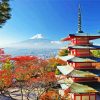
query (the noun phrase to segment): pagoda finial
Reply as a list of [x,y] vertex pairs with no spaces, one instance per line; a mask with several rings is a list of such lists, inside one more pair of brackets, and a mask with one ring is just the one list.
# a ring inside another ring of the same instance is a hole
[[83,31],[81,29],[81,8],[79,3],[78,12],[78,33],[83,33]]

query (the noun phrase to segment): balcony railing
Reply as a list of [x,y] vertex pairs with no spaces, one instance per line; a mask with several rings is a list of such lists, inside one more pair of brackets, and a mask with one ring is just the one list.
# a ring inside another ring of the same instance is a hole
[[89,53],[79,53],[77,54],[75,55],[80,57],[81,55],[82,57],[91,56]]
[[79,43],[68,43],[68,46],[79,45],[93,45],[93,42],[86,43],[82,42],[77,42]]
[[90,78],[72,78],[74,82],[97,82],[98,81],[97,78],[93,78],[89,77]]
[[73,68],[78,69],[95,69],[95,66],[76,66]]

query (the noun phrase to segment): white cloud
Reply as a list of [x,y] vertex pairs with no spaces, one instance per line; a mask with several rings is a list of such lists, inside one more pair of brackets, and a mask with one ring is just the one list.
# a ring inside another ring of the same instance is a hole
[[61,42],[59,41],[51,41],[52,44],[61,44]]
[[33,36],[29,39],[39,39],[43,38],[43,35],[41,34],[37,34]]

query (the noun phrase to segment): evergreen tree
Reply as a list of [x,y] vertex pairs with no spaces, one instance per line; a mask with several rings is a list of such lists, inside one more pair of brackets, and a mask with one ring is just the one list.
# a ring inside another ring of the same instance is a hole
[[9,0],[0,0],[0,26],[1,28],[4,24],[4,22],[5,24],[7,20],[11,18],[11,14],[10,13],[11,9],[9,4]]

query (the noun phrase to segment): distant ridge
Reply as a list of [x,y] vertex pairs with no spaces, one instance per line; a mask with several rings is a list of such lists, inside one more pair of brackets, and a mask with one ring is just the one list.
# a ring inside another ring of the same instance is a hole
[[42,49],[47,48],[45,49],[49,48],[54,49],[58,49],[65,46],[65,43],[63,43],[60,41],[55,40],[51,40],[44,38],[42,34],[37,34],[31,37],[31,38],[17,43],[13,43],[7,46],[7,48],[37,48]]

